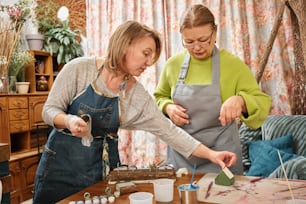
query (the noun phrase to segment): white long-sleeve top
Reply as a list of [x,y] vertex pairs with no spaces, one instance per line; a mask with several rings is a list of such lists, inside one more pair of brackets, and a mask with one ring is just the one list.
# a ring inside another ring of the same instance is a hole
[[[146,91],[141,83],[137,82],[130,90],[126,91],[125,97],[120,99],[120,111],[121,115],[120,128],[131,130],[140,130],[147,131],[157,136],[176,150],[186,157],[191,156],[192,152],[197,148],[200,143],[186,132],[172,123],[169,119],[164,116],[157,106],[151,95]],[[42,116],[45,122],[46,123],[54,127],[54,123],[53,122],[56,115],[67,112],[67,108],[74,98],[88,86],[98,76],[98,71],[95,57],[82,57],[73,60],[66,64],[62,70],[59,73],[54,82],[42,111]],[[98,77],[96,84],[98,91],[106,94],[111,97],[117,96],[117,94],[108,89],[103,80],[102,77]]]

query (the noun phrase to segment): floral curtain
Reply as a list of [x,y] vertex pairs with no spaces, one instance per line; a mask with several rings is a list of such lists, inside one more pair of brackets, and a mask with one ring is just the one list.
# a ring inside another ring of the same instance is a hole
[[[170,56],[183,49],[179,29],[179,20],[182,14],[190,4],[202,3],[209,7],[216,17],[216,22],[218,26],[217,45],[219,48],[228,50],[239,57],[248,65],[255,76],[257,71],[274,23],[278,9],[283,1],[275,0],[266,1],[250,0],[138,0],[86,0],[87,30],[87,34],[86,45],[87,55],[105,55],[106,49],[108,45],[108,40],[111,34],[117,26],[126,20],[136,20],[155,28],[161,33],[163,42],[163,52],[157,64],[148,69],[139,79],[148,91],[152,93],[156,85],[161,70],[164,63]],[[294,62],[292,32],[289,9],[285,9],[284,15],[267,64],[260,83],[261,89],[272,97],[272,105],[270,114],[291,114],[292,94],[293,96]],[[119,150],[122,163],[141,167],[145,167],[153,163],[159,162],[165,159],[167,145],[154,136],[149,133],[138,131],[133,131],[119,130],[120,139]]]

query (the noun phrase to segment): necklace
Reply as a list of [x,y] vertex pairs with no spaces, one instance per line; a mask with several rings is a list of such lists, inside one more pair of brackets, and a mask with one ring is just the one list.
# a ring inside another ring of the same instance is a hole
[[132,75],[127,74],[129,75],[125,75],[124,80],[120,85],[119,83],[118,89],[119,87],[119,92],[122,93],[122,98],[125,98],[125,93],[128,82],[131,76]]

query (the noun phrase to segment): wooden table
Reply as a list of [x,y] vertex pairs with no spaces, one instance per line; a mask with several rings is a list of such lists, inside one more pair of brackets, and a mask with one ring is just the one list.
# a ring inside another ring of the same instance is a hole
[[[291,199],[286,180],[282,179],[264,178],[258,180],[258,177],[235,176],[235,184],[232,186],[221,186],[213,184],[209,190],[208,189],[209,184],[213,182],[217,174],[195,174],[195,178],[198,182],[200,189],[198,193],[199,199],[206,202],[197,202],[200,203],[232,203],[239,204],[278,203],[282,204]],[[89,192],[92,198],[94,196],[106,195],[105,191],[106,187],[110,187],[114,193],[115,188],[115,184],[108,184],[107,181],[102,181],[64,199],[57,203],[63,204],[67,204],[71,201],[75,201],[84,200],[84,193]],[[306,180],[289,180],[295,199],[301,199],[306,200]],[[174,197],[173,204],[181,204],[177,187],[182,184],[189,184],[191,177],[192,176],[189,174],[176,179],[174,186]],[[136,186],[138,191],[154,193],[153,184],[149,181],[145,183],[137,183]],[[129,204],[129,194],[124,194],[115,200],[114,204]],[[206,200],[206,196],[210,191],[210,195]],[[155,204],[154,196],[153,198],[153,203]]]
[[[70,202],[68,201],[73,201],[84,200],[83,196],[85,192],[89,192],[91,195],[91,197],[99,195],[105,194],[105,189],[108,185],[112,190],[113,193],[116,185],[111,185],[106,182],[108,181],[102,181],[98,183],[85,189],[58,202],[60,204],[67,204]],[[174,199],[173,204],[180,204],[179,195],[177,188],[180,184],[186,184],[190,182],[191,176],[191,175],[187,174],[189,175],[183,175],[182,177],[178,178],[174,184]],[[138,191],[152,192],[150,193],[154,194],[153,185],[152,183],[138,183],[136,184]],[[128,196],[131,194],[126,194],[124,195],[120,195],[120,197],[116,199],[114,203],[117,204],[130,204]],[[203,177],[204,174],[195,174],[195,180],[198,180]],[[153,203],[155,203],[154,196],[153,198]],[[201,203],[206,203],[204,202],[198,202]]]

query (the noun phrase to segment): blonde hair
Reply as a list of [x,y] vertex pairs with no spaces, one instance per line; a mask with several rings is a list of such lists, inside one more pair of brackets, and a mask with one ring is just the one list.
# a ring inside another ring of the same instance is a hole
[[213,29],[215,28],[215,20],[214,16],[210,10],[205,6],[201,4],[196,4],[187,9],[186,11],[183,15],[180,22],[180,31],[181,33],[183,29],[187,28],[191,28],[204,25],[211,24]]
[[153,63],[157,61],[161,53],[162,45],[160,37],[157,31],[154,30],[145,25],[135,21],[130,20],[125,22],[119,26],[117,28],[112,35],[109,42],[106,58],[104,63],[105,67],[111,69],[115,69],[124,67],[124,58],[127,48],[136,41],[144,37],[151,37],[155,42],[156,47],[156,51],[154,56]]

